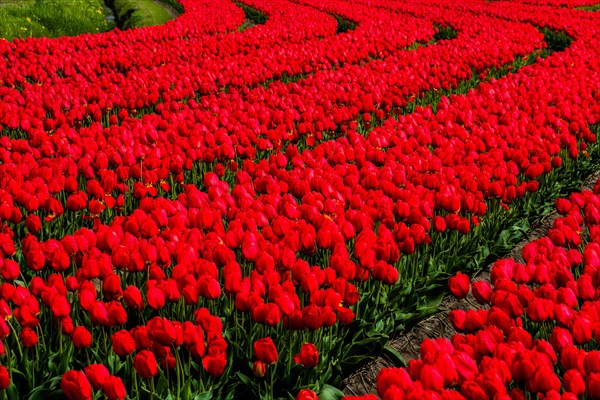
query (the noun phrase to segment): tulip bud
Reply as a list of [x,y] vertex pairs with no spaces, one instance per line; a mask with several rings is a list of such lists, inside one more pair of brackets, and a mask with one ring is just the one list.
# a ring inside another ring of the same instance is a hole
[[266,374],[266,368],[265,364],[261,361],[255,361],[253,364],[253,370],[254,376],[258,377],[259,378],[263,378]]

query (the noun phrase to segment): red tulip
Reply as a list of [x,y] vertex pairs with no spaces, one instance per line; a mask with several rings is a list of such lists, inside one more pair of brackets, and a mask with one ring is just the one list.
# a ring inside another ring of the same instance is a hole
[[460,393],[466,398],[470,400],[485,400],[490,398],[483,389],[483,388],[473,381],[465,381],[461,386]]
[[585,382],[582,376],[578,371],[574,369],[570,369],[564,373],[563,379],[564,385],[565,390],[574,394],[578,397],[583,395],[585,391]]
[[108,325],[112,327],[112,326],[123,325],[127,322],[127,314],[121,303],[116,301],[111,301],[108,306],[107,314],[108,320]]
[[548,392],[552,390],[560,390],[561,383],[559,379],[553,372],[550,368],[543,366],[538,366],[535,370],[532,376],[528,382],[528,388],[533,391],[538,392]]
[[153,377],[157,375],[158,371],[158,365],[155,357],[153,353],[147,350],[143,350],[136,354],[134,361],[134,367],[135,369],[142,379],[148,379]]
[[528,304],[526,312],[528,318],[535,322],[543,322],[547,320],[550,316],[552,310],[553,302],[548,300],[543,299],[535,298]]
[[72,340],[75,347],[79,349],[88,348],[92,343],[92,335],[89,330],[82,326],[78,326],[74,328],[72,335]]
[[600,373],[592,373],[587,376],[586,381],[586,386],[587,394],[588,398],[592,400],[596,400],[600,399]]
[[318,400],[319,398],[317,394],[311,390],[309,389],[303,389],[298,392],[298,393],[295,398],[295,400]]
[[21,272],[18,264],[16,261],[9,259],[4,260],[0,259],[0,270],[2,277],[6,281],[11,282],[18,278]]
[[104,381],[102,388],[103,391],[108,400],[124,400],[127,396],[127,392],[123,383],[120,377],[112,376],[108,376]]
[[591,323],[587,318],[583,317],[576,317],[573,323],[572,329],[571,329],[573,336],[574,341],[578,344],[583,344],[587,343],[591,340],[592,336],[592,327]]
[[9,374],[6,368],[2,365],[0,365],[0,390],[4,390],[5,389],[9,386],[11,382]]
[[33,234],[35,235],[36,234],[40,231],[41,227],[41,222],[40,218],[36,215],[32,214],[27,217],[25,221],[25,225],[28,231]]
[[136,345],[135,341],[131,335],[127,330],[123,329],[112,334],[111,338],[112,346],[113,351],[118,355],[122,357],[126,356],[130,354],[135,351]]
[[419,379],[423,385],[423,388],[427,390],[433,390],[438,392],[442,390],[444,385],[444,378],[436,368],[429,365],[424,365],[421,370]]
[[52,301],[51,310],[53,315],[58,318],[61,318],[69,315],[71,311],[71,306],[66,297],[61,295],[56,295]]
[[491,298],[493,292],[491,287],[489,283],[485,281],[474,281],[472,284],[472,293],[474,297],[479,304],[485,304],[489,302]]
[[147,323],[148,333],[149,338],[163,346],[169,346],[174,343],[177,337],[177,333],[173,324],[173,323],[165,318],[158,317],[154,317]]
[[315,330],[319,328],[323,325],[323,316],[320,307],[313,304],[310,304],[302,309],[302,319],[305,325],[310,329]]
[[460,299],[466,297],[469,291],[470,287],[470,280],[468,275],[458,272],[455,276],[451,277],[448,282],[449,288],[452,294],[456,297]]
[[204,368],[211,376],[216,377],[221,376],[225,369],[227,362],[227,358],[225,354],[221,353],[218,353],[213,355],[209,354],[202,358],[202,364]]
[[304,343],[301,348],[300,353],[294,356],[294,361],[299,364],[300,364],[306,368],[311,368],[315,367],[318,363],[319,355],[317,347],[311,343]]
[[268,365],[276,363],[278,360],[278,353],[274,343],[270,337],[265,337],[254,342],[253,346],[254,350],[254,355],[258,360],[263,362]]
[[84,368],[85,374],[92,386],[96,390],[101,390],[105,381],[110,375],[110,373],[105,365],[101,364],[92,364]]
[[263,378],[266,374],[266,368],[265,364],[261,361],[255,361],[253,364],[253,375],[259,378]]
[[67,399],[72,400],[88,400],[92,398],[92,388],[88,380],[83,372],[74,370],[69,370],[62,376],[60,384],[61,388]]
[[144,304],[140,290],[136,287],[130,285],[124,290],[123,295],[125,303],[128,307],[134,310],[140,311],[144,308]]
[[36,346],[38,342],[38,337],[35,331],[28,327],[26,327],[20,332],[19,337],[24,346],[24,347],[29,348]]
[[154,310],[158,310],[163,308],[165,304],[165,294],[162,290],[154,286],[149,288],[146,294],[146,298],[149,306]]

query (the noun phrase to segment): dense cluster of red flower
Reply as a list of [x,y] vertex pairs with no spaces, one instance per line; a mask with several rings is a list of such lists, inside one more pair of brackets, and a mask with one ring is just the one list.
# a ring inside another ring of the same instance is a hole
[[[412,272],[398,269],[399,261],[447,230],[465,235],[487,215],[490,204],[507,205],[538,189],[538,179],[580,155],[597,139],[589,126],[600,122],[599,18],[590,13],[549,5],[544,8],[526,4],[375,1],[309,0],[247,0],[243,2],[266,15],[267,23],[238,32],[245,13],[232,2],[181,0],[186,13],[164,26],[72,38],[19,40],[0,43],[0,259],[0,345],[0,353],[67,350],[77,354],[59,384],[69,399],[89,398],[95,389],[116,400],[137,385],[151,392],[155,378],[182,389],[181,374],[195,372],[202,383],[192,390],[200,392],[228,386],[217,378],[252,371],[258,379],[273,371],[282,358],[300,374],[333,360],[334,339],[324,340],[322,331],[342,330],[355,321],[361,297],[372,283],[392,285]],[[564,31],[574,39],[570,47],[500,79],[488,79],[488,75],[520,58],[539,56],[547,44],[536,26]],[[482,80],[478,88],[403,115],[404,107],[429,93],[458,90],[464,81]],[[578,227],[567,223],[551,236],[565,245],[578,245]],[[467,329],[488,316],[456,313],[452,319]],[[357,28],[339,34],[334,16],[354,22]],[[492,289],[477,283],[476,297],[493,302]],[[453,293],[466,294],[464,277],[451,280]],[[458,32],[454,39],[439,38],[439,31],[450,28]],[[0,387],[8,387],[7,370],[0,368]],[[429,380],[435,364],[422,367]],[[416,365],[408,371],[418,377]]]
[[[518,263],[512,259],[503,259],[496,262],[491,269],[491,284],[485,281],[470,281],[468,276],[460,273],[449,280],[450,291],[459,298],[465,297],[471,289],[473,295],[482,308],[473,310],[451,310],[450,320],[459,333],[450,338],[424,339],[420,349],[420,359],[410,361],[407,369],[395,368],[382,370],[377,379],[378,394],[384,399],[526,399],[528,393],[538,393],[541,399],[578,399],[586,393],[588,399],[600,399],[600,352],[596,349],[600,337],[600,319],[598,311],[600,252],[600,180],[592,191],[582,191],[556,201],[556,209],[562,216],[555,220],[547,235],[528,244],[522,249],[523,263]],[[376,399],[375,394],[344,399]]]

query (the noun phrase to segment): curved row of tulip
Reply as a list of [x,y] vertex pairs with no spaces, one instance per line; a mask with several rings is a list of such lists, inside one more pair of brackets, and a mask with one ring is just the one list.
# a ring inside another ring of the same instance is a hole
[[[382,56],[408,46],[416,40],[428,40],[433,33],[431,26],[415,29],[416,21],[402,21],[392,18],[389,12],[359,8],[352,14],[360,23],[356,31],[340,36],[334,35],[337,24],[333,18],[314,9],[283,1],[261,1],[251,4],[269,16],[266,24],[240,33],[184,39],[166,42],[150,40],[142,46],[115,47],[112,52],[105,50],[100,54],[83,53],[66,61],[64,57],[39,57],[37,63],[30,59],[16,60],[5,80],[6,85],[17,85],[12,89],[5,89],[3,100],[6,115],[12,116],[13,120],[1,119],[6,126],[15,127],[15,118],[30,119],[34,115],[46,116],[49,112],[52,120],[62,117],[83,119],[90,116],[103,115],[115,107],[132,110],[156,105],[164,95],[168,101],[195,98],[199,95],[215,92],[229,86],[238,87],[253,86],[284,75],[291,76],[350,63],[366,62],[372,57]],[[57,96],[66,100],[58,104],[52,102]],[[28,72],[19,73],[21,64]]]
[[[86,399],[101,390],[109,399],[125,398],[125,393],[176,398],[211,397],[228,398],[250,388],[254,395],[277,396],[308,384],[334,382],[342,366],[361,356],[359,350],[380,339],[395,325],[391,314],[404,308],[403,300],[417,305],[419,290],[450,272],[450,263],[431,266],[421,263],[421,255],[439,256],[451,244],[455,249],[489,229],[511,204],[538,190],[538,179],[549,184],[555,169],[571,173],[597,136],[589,127],[600,122],[598,43],[591,39],[600,29],[596,19],[560,9],[560,22],[553,16],[524,16],[518,4],[511,15],[504,4],[446,5],[442,11],[432,6],[386,2],[348,10],[341,1],[300,1],[305,6],[361,22],[354,32],[336,35],[325,20],[330,42],[362,44],[356,32],[376,15],[392,19],[413,15],[405,27],[393,23],[389,37],[398,39],[379,58],[363,63],[339,49],[339,64],[334,70],[324,66],[302,80],[197,96],[193,89],[187,101],[164,100],[137,119],[125,107],[108,116],[95,102],[94,124],[78,126],[84,115],[49,119],[42,106],[19,130],[5,131],[0,139],[0,274],[5,283],[0,286],[0,336],[6,369],[0,368],[0,384],[14,399],[16,387],[34,397],[55,392],[59,386],[69,399]],[[575,37],[571,49],[553,54],[500,79],[487,79],[494,69],[539,52],[546,44],[531,24],[562,27]],[[484,80],[476,90],[443,99],[436,107],[417,107],[413,113],[390,118],[416,97],[435,90],[457,90],[464,80]],[[397,50],[433,37],[432,23],[455,27],[458,37],[410,50]],[[284,2],[247,2],[273,17],[266,4],[283,6]],[[300,41],[310,48],[318,42],[310,32]],[[45,101],[72,101],[55,92]],[[229,33],[232,41],[252,37]],[[378,320],[387,326],[365,329]],[[19,109],[30,109],[21,97]],[[360,57],[372,58],[372,48]]]
[[[470,281],[468,276],[460,273],[449,279],[450,292],[459,299],[464,298],[470,291],[482,308],[450,311],[450,320],[458,333],[451,338],[425,339],[420,346],[420,359],[410,361],[407,368],[382,369],[377,378],[377,392],[382,399],[524,399],[534,395],[544,399],[578,399],[585,395],[589,399],[600,399],[600,351],[596,350],[600,337],[600,320],[598,308],[600,253],[600,180],[592,191],[587,190],[556,200],[556,209],[562,216],[555,220],[547,235],[528,244],[522,249],[523,263],[518,263],[512,259],[503,259],[494,263],[491,272],[491,284],[486,281]],[[376,395],[347,396],[345,400],[378,399]]]
[[[512,55],[523,56],[542,46],[541,36],[531,27],[507,24],[500,30],[493,28],[490,20],[483,20],[478,24],[456,17],[454,21],[462,30],[456,39],[417,49],[398,53],[362,66],[350,65],[331,71],[321,71],[295,84],[272,83],[268,88],[259,87],[242,94],[235,92],[203,97],[200,103],[191,101],[184,105],[173,101],[157,106],[158,114],[149,114],[140,119],[127,116],[125,109],[119,112],[120,121],[113,115],[111,126],[104,128],[98,123],[75,131],[70,125],[62,124],[53,132],[45,132],[40,125],[55,124],[45,119],[20,119],[20,123],[28,132],[28,142],[5,138],[4,169],[8,180],[3,185],[16,203],[31,212],[43,207],[49,215],[60,215],[61,208],[55,194],[69,187],[68,193],[87,187],[76,182],[77,175],[99,181],[107,194],[119,195],[128,190],[120,185],[120,192],[114,192],[116,185],[131,178],[142,178],[145,184],[156,184],[163,180],[169,181],[171,171],[179,183],[184,177],[182,171],[201,161],[211,163],[215,158],[224,163],[233,160],[255,159],[258,152],[277,150],[302,139],[311,145],[325,133],[351,129],[358,116],[374,112],[376,117],[386,117],[392,110],[406,104],[410,97],[430,89],[456,87],[461,80],[470,77],[473,69],[480,72],[510,61]],[[28,153],[28,175],[40,179],[53,189],[34,195],[34,187],[22,185],[27,179],[22,174],[20,153]],[[493,44],[481,49],[483,41]],[[433,67],[430,60],[437,60]]]

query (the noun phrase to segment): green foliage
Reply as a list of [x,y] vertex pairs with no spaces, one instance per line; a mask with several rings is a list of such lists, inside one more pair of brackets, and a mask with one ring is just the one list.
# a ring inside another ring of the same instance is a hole
[[105,6],[102,0],[40,0],[16,1],[0,0],[0,37],[10,40],[15,38],[72,36],[84,33],[94,33],[107,31],[115,27],[106,20]]
[[171,14],[164,7],[152,0],[113,0],[112,6],[113,6],[118,24],[121,29],[129,29],[139,27],[161,25],[172,19]]
[[354,30],[358,24],[354,22],[344,18],[338,15],[334,15],[332,16],[336,19],[338,24],[337,33],[344,33],[350,30]]
[[564,31],[555,31],[549,28],[545,27],[538,30],[544,34],[544,39],[548,45],[548,49],[550,52],[559,51],[563,51],[571,45],[573,38]]
[[242,8],[245,14],[247,20],[248,20],[255,24],[265,24],[267,20],[267,16],[265,14],[258,10],[242,3],[237,2],[236,5],[241,8]]
[[453,39],[457,37],[458,33],[453,27],[449,26],[444,26],[436,24],[435,26],[436,32],[434,36],[434,39],[436,42],[440,40],[449,40]]
[[160,2],[170,7],[179,13],[183,13],[184,11],[184,9],[182,5],[176,0],[160,0]]
[[595,12],[600,10],[600,3],[595,3],[597,4],[586,6],[576,7],[577,10],[579,10],[591,12]]

